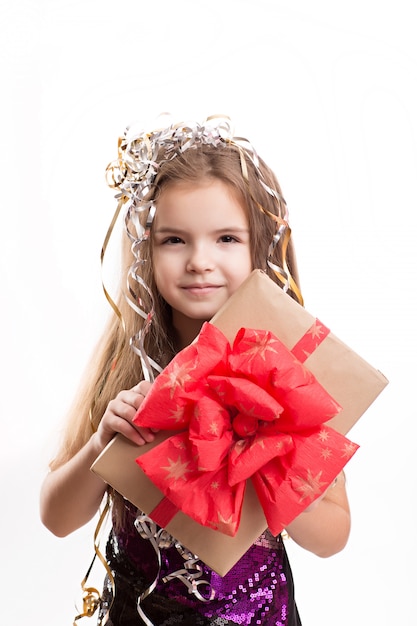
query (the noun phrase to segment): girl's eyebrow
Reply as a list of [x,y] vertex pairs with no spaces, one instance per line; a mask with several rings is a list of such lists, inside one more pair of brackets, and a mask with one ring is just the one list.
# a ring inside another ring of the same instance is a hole
[[[171,233],[176,234],[180,234],[188,231],[185,229],[181,229],[177,227],[173,226],[162,226],[154,228],[154,233],[160,234]],[[229,232],[242,233],[248,233],[250,228],[238,226],[233,226],[224,227],[214,230],[212,234],[217,234]]]

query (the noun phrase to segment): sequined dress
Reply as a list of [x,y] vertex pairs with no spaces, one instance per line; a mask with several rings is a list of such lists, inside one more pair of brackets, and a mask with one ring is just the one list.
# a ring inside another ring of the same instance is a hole
[[[175,547],[160,549],[161,567],[158,577],[158,562],[155,550],[150,541],[141,537],[134,526],[137,513],[133,506],[129,506],[127,521],[121,532],[111,531],[106,549],[106,557],[114,576],[115,594],[113,599],[112,586],[107,577],[99,614],[99,623],[108,626],[143,626],[148,623],[157,626],[231,626],[236,624],[245,625],[282,626],[302,626],[295,602],[292,575],[282,537],[274,538],[267,530],[225,576],[221,577],[200,561],[203,571],[201,578],[210,585],[199,587],[204,595],[205,586],[211,589],[215,599],[205,602],[190,593],[180,577],[174,577],[167,581],[163,581],[169,574],[184,569],[184,558]],[[156,587],[139,604],[148,622],[141,618],[137,610],[137,600],[149,587],[157,579]],[[110,615],[105,615],[112,600]]]

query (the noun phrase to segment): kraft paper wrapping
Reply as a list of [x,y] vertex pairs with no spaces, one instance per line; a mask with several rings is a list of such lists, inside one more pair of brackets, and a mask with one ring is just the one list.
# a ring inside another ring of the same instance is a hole
[[[215,316],[211,321],[232,343],[237,332],[241,327],[271,331],[290,350],[314,325],[316,319],[262,272],[256,269]],[[343,409],[327,423],[341,434],[347,433],[381,392],[388,382],[384,376],[330,332],[312,353],[303,357],[304,364]],[[261,534],[266,529],[267,523],[251,481],[247,480],[239,528],[233,537],[201,525],[179,510],[165,527],[167,531],[220,575],[225,575]],[[138,466],[136,459],[173,434],[166,432],[158,434],[154,442],[139,447],[119,435],[114,438],[94,463],[92,469],[110,485],[149,516],[164,496]]]

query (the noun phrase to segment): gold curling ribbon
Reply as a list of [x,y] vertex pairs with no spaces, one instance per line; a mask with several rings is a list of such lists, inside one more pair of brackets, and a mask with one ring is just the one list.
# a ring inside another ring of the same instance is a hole
[[[106,503],[100,515],[94,534],[94,549],[95,553],[86,574],[81,583],[81,588],[83,592],[83,612],[74,617],[73,626],[77,626],[76,622],[84,617],[92,617],[100,605],[101,595],[97,589],[93,587],[87,587],[86,584],[94,564],[96,557],[100,560],[104,567],[112,587],[112,600],[108,609],[109,613],[115,593],[115,583],[113,575],[108,563],[99,548],[99,536],[101,528],[110,510],[110,498],[107,493]],[[101,623],[105,624],[107,619]]]
[[[102,245],[100,257],[102,281],[102,288],[106,298],[119,320],[124,333],[126,332],[125,323],[121,312],[105,286],[103,278],[103,273],[104,259],[108,244],[119,216],[121,209],[128,199],[126,196],[122,195],[119,201],[107,231]],[[108,377],[116,365],[120,352],[125,347],[123,343],[119,352],[114,359],[109,370],[105,376],[100,389],[99,394],[106,383]],[[93,412],[95,404],[94,399],[89,411],[89,418],[91,427],[93,432],[97,430],[93,421]]]
[[[101,261],[101,269],[103,274],[104,257],[108,246],[108,244],[111,236],[120,213],[122,207],[128,199],[126,196],[122,195],[119,201],[112,219],[107,231],[104,241],[102,246],[100,259]],[[125,330],[125,324],[120,311],[116,304],[108,292],[106,288],[102,278],[102,287],[106,298],[109,303],[119,319],[122,326],[123,330]]]
[[[94,534],[94,547],[95,553],[85,576],[81,583],[81,587],[83,592],[83,612],[74,618],[73,626],[80,618],[93,616],[100,604],[101,599],[101,595],[99,591],[93,587],[85,587],[95,561],[96,557],[100,560],[104,567],[112,587],[112,595],[114,598],[115,588],[114,577],[106,560],[99,549],[99,534],[102,526],[110,510],[110,500],[109,495],[107,492],[106,503],[98,520]],[[127,200],[127,196],[121,196],[108,229],[102,245],[100,260],[101,260],[101,270],[103,276],[103,269],[104,259],[108,244],[118,218],[122,207]],[[125,333],[125,323],[119,309],[107,290],[102,277],[102,287],[107,300],[120,321],[123,330]],[[102,384],[101,389],[103,388],[109,375],[113,370],[118,359],[120,351],[118,352]],[[95,403],[93,399],[89,412],[90,423],[94,433],[96,429],[93,422],[93,411]]]
[[[74,618],[73,626],[75,626],[77,621],[84,617],[92,617],[100,605],[101,599],[101,593],[95,588],[86,586],[90,574],[96,558],[100,560],[105,569],[112,588],[112,596],[114,599],[115,591],[115,584],[112,572],[106,560],[99,549],[99,536],[101,528],[110,510],[110,497],[107,492],[106,503],[99,517],[94,534],[94,549],[95,553],[85,576],[81,583],[81,587],[83,592],[83,612],[78,615]],[[103,268],[105,255],[109,242],[122,207],[129,198],[123,195],[120,198],[110,224],[108,228],[103,242],[100,256],[102,277],[102,287],[106,298],[119,320],[124,332],[126,331],[124,319],[118,307],[106,288],[103,279]],[[117,362],[120,352],[118,352],[112,363],[102,383],[101,390],[106,383],[108,377],[113,370]],[[93,422],[93,411],[95,403],[93,400],[89,413],[90,423],[93,431],[97,430],[96,429]],[[105,624],[107,618],[101,623]],[[108,610],[109,612],[113,599]]]
[[304,302],[302,294],[297,284],[293,278],[289,270],[288,266],[286,262],[286,257],[287,249],[291,235],[291,231],[288,226],[284,234],[284,239],[282,245],[282,254],[284,261],[284,269],[287,274],[287,279],[280,275],[278,271],[278,267],[269,260],[268,261],[269,266],[270,266],[279,280],[284,284],[288,282],[289,286],[292,291],[297,297],[299,302],[303,307]]
[[[282,248],[282,255],[284,267],[280,268],[268,258],[267,260],[268,264],[284,287],[289,287],[296,296],[300,304],[303,305],[303,298],[300,290],[289,270],[286,260],[287,250],[291,234],[291,230],[287,221],[281,217],[272,213],[260,204],[254,197],[250,188],[248,170],[244,150],[238,141],[246,141],[250,146],[252,145],[243,138],[234,138],[230,143],[236,147],[239,153],[242,175],[244,179],[251,197],[260,211],[272,219],[277,225],[285,228],[283,237]],[[262,181],[258,166],[255,159],[253,164],[258,172],[259,180],[269,194],[276,197],[276,194]],[[285,201],[281,196],[276,200],[282,200],[285,205]]]

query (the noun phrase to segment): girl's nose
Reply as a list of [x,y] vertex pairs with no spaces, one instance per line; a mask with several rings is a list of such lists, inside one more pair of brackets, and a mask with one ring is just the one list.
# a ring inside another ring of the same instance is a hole
[[199,246],[192,249],[189,256],[187,263],[187,271],[194,272],[202,272],[211,271],[214,266],[214,262],[212,256],[206,246]]

